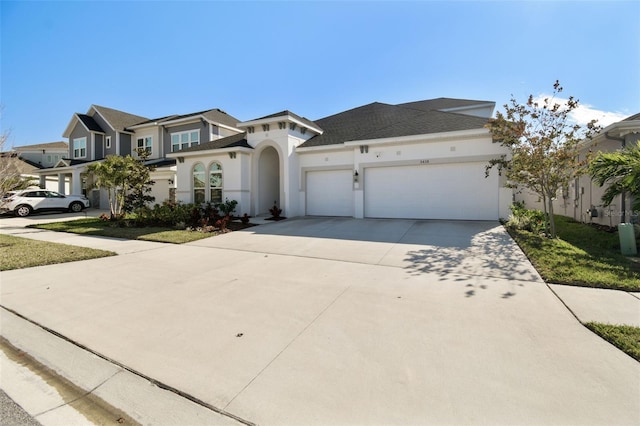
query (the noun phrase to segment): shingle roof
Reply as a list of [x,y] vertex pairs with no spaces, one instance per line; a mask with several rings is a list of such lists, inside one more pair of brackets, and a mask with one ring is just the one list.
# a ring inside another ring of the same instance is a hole
[[201,114],[211,121],[233,127],[236,127],[240,120],[234,117],[219,109],[212,109],[207,111],[202,112]]
[[104,133],[104,131],[96,122],[93,118],[92,116],[77,113],[76,115],[83,124],[87,127],[89,131],[94,131]]
[[631,121],[640,120],[640,113],[638,113],[624,119],[623,121]]
[[322,135],[317,135],[303,143],[300,147],[308,147],[340,144],[348,141],[387,138],[482,128],[489,119],[438,110],[483,104],[489,102],[443,98],[430,100],[420,101],[394,105],[376,102],[314,121],[325,131]]
[[121,111],[97,105],[92,105],[93,108],[100,113],[111,126],[118,131],[124,131],[130,126],[148,121],[149,119],[145,117],[139,116]]
[[236,118],[219,109],[218,108],[181,115],[173,115],[158,119],[152,120],[148,120],[143,123],[138,124],[143,124],[147,122],[157,122],[161,124],[165,122],[193,117],[202,116],[211,121],[214,122],[233,127],[236,127],[239,120]]
[[18,151],[23,151],[40,150],[44,149],[57,150],[64,150],[68,149],[68,143],[63,141],[59,141],[55,142],[45,143],[22,146],[17,146],[12,149]]
[[185,152],[191,152],[211,150],[217,149],[237,147],[252,148],[248,143],[246,137],[246,133],[241,133],[235,135],[229,136],[224,138],[211,141],[195,146],[178,151],[176,151],[181,153]]

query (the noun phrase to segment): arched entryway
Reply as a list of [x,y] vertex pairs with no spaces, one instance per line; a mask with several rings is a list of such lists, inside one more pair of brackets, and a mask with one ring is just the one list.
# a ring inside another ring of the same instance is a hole
[[258,163],[258,215],[269,214],[269,209],[276,203],[281,209],[280,196],[280,164],[278,152],[272,147],[268,147],[261,151]]

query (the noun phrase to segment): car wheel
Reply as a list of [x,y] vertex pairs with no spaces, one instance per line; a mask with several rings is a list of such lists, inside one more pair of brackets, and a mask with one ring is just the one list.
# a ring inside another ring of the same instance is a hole
[[15,210],[15,214],[20,217],[25,217],[31,214],[32,210],[30,206],[26,205],[19,205]]
[[74,202],[70,204],[69,209],[72,212],[80,212],[83,210],[83,206],[82,203],[78,202]]

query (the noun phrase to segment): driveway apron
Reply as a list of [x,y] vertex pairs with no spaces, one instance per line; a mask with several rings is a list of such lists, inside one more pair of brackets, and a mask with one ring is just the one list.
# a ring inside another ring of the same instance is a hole
[[256,227],[183,245],[168,245],[102,259],[2,272],[2,305],[137,371],[242,418],[262,424],[637,424],[640,420],[640,364],[586,330],[555,297],[498,223],[320,218],[301,218]]

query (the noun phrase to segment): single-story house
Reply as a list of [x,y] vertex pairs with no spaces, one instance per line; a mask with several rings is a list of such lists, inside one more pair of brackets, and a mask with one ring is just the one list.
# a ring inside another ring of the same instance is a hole
[[267,215],[274,204],[283,210],[282,216],[343,216],[347,217],[493,220],[508,216],[513,193],[496,172],[485,178],[485,167],[489,160],[508,153],[504,147],[494,143],[485,125],[493,113],[495,102],[462,99],[440,98],[393,105],[376,102],[316,120],[310,120],[290,111],[283,111],[247,121],[241,121],[219,109],[152,119],[92,104],[86,114],[75,113],[63,133],[69,140],[68,155],[54,166],[40,171],[41,176],[52,175],[70,183],[71,193],[85,193],[96,207],[107,208],[104,192],[93,189],[86,171],[87,165],[103,159],[108,155],[134,155],[139,147],[150,152],[148,164],[155,164],[153,194],[157,203],[170,199],[186,203],[217,203],[229,200],[239,201],[235,212],[252,216]]
[[[640,212],[631,211],[632,200],[631,195],[618,196],[610,206],[603,206],[601,199],[607,187],[601,187],[594,183],[588,174],[581,176],[559,193],[554,201],[554,212],[584,223],[592,223],[614,227],[621,223],[637,222]],[[585,159],[588,154],[592,156],[599,152],[612,152],[636,144],[640,137],[640,112],[607,126],[591,139],[582,144],[582,158]],[[539,196],[525,189],[514,192],[516,201],[524,201],[527,208],[544,209]]]
[[167,158],[176,159],[176,199],[185,203],[218,202],[228,199],[238,201],[237,213],[255,216],[266,215],[274,204],[283,210],[283,216],[340,216],[360,218],[394,218],[492,220],[507,216],[513,195],[496,172],[485,178],[485,167],[489,160],[509,152],[494,142],[485,126],[495,107],[494,102],[440,98],[394,105],[376,102],[313,121],[287,110],[235,124],[242,132],[168,153]]

